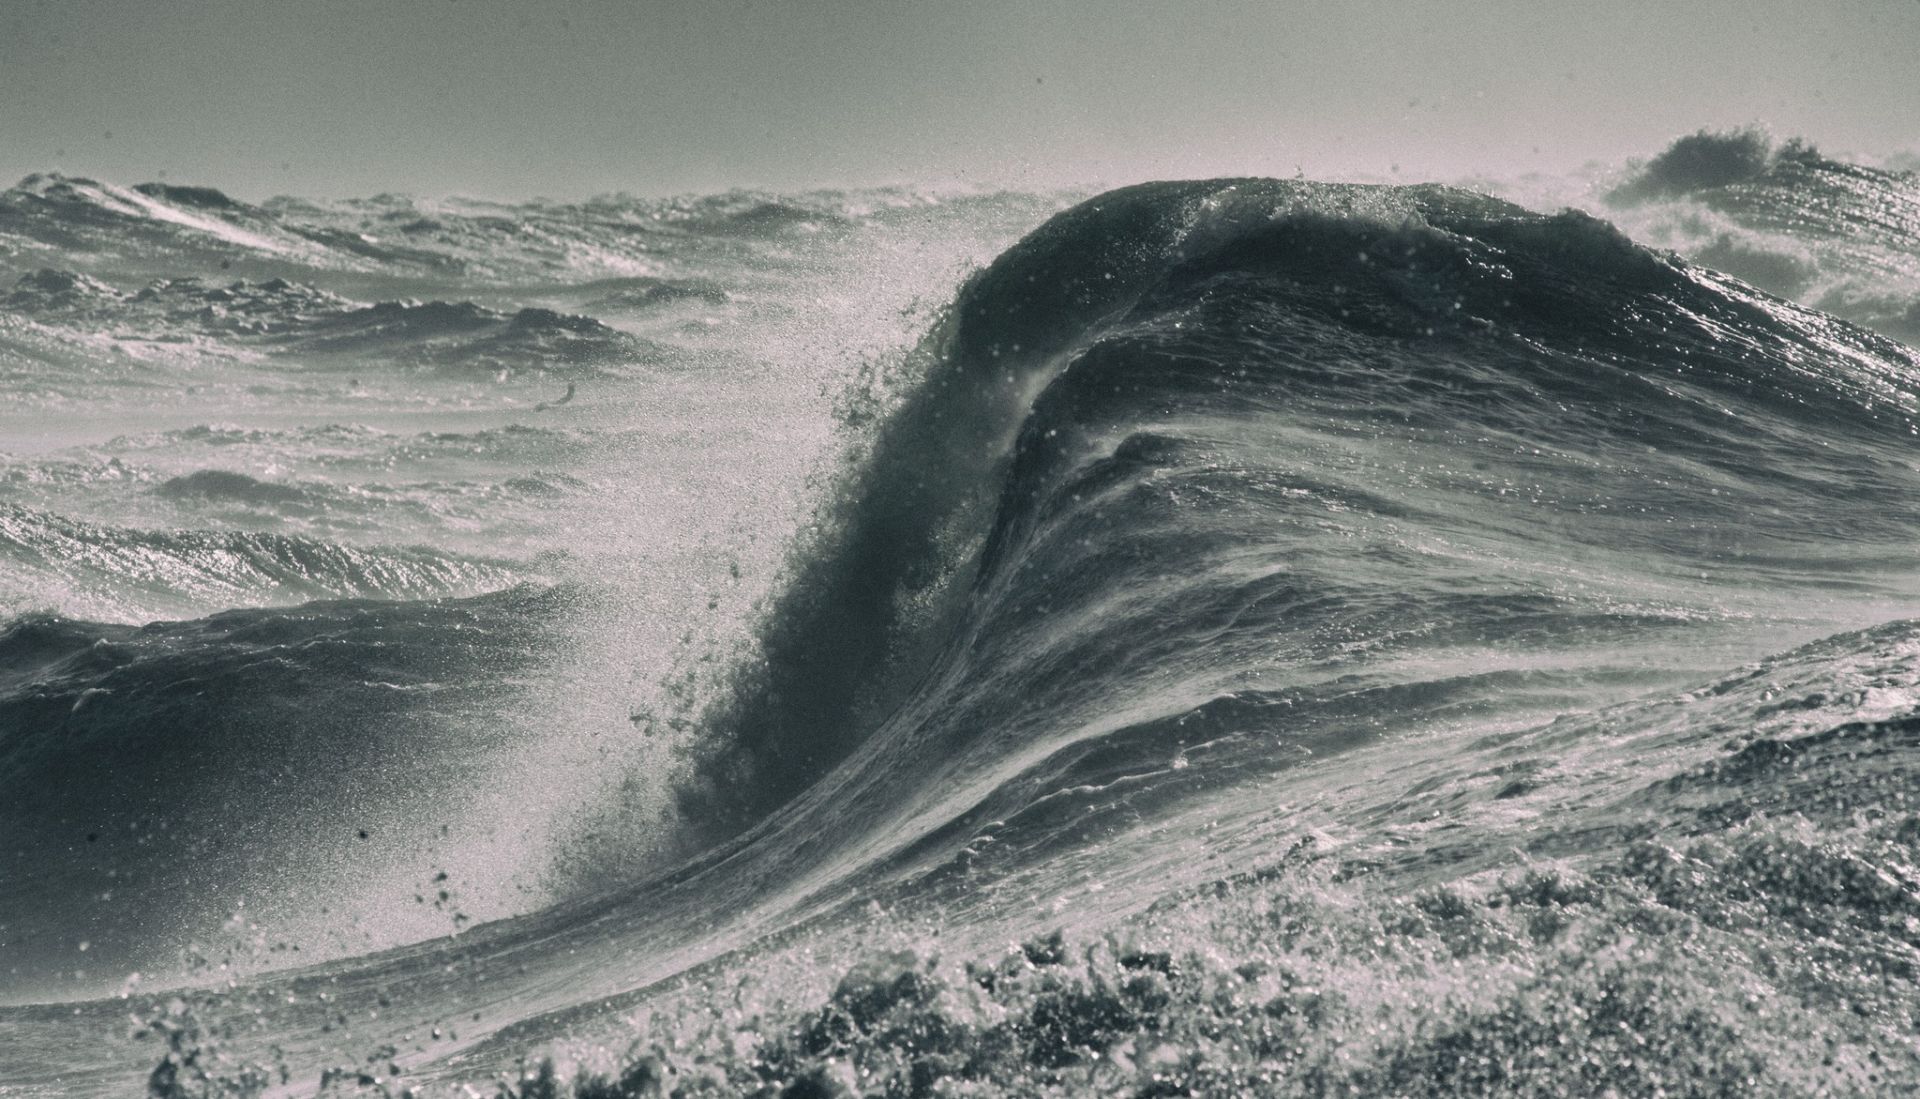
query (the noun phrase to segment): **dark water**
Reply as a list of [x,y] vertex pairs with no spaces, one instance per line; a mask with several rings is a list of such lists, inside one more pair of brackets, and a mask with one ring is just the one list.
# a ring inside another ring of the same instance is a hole
[[[1920,909],[1912,789],[1920,355],[1895,339],[1634,241],[1592,213],[1538,213],[1462,190],[1243,180],[1141,184],[1046,215],[1073,196],[871,194],[486,209],[400,200],[245,207],[214,193],[35,180],[6,196],[11,263],[69,262],[23,275],[0,337],[20,438],[0,476],[7,626],[0,638],[0,922],[7,986],[0,1038],[22,1095],[134,1089],[168,1047],[126,1020],[167,1019],[178,1073],[313,1082],[344,1064],[368,1087],[486,1079],[540,1054],[612,1073],[669,1072],[680,1091],[997,1089],[1422,1094],[1876,1092],[1915,1081],[1911,976]],[[1612,197],[1638,211],[1696,201],[1811,251],[1820,273],[1861,285],[1915,259],[1914,179],[1726,138],[1703,154],[1682,145]],[[196,275],[215,256],[245,282]]]

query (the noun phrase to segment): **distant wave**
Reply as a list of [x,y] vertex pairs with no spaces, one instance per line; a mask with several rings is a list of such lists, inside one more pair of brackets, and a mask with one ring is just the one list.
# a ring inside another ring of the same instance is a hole
[[42,268],[21,276],[4,299],[0,299],[8,310],[25,313],[71,312],[118,300],[121,296],[106,284],[85,274],[48,268]]
[[1624,204],[1656,198],[1686,195],[1752,181],[1789,166],[1816,167],[1824,162],[1815,149],[1796,138],[1776,147],[1767,132],[1751,128],[1718,132],[1703,130],[1678,139],[1610,193],[1609,200]]
[[297,487],[262,481],[244,474],[221,470],[202,470],[167,480],[155,488],[156,494],[173,499],[192,498],[226,500],[247,504],[271,506],[304,505],[309,501],[308,494]]
[[689,249],[730,251],[850,227],[854,217],[830,204],[747,192],[682,199],[643,199],[610,195],[578,204],[540,202],[512,205],[465,200],[422,200],[396,194],[326,203],[286,198],[250,205],[209,187],[156,182],[127,187],[88,178],[41,172],[0,193],[0,260],[47,265],[89,255],[153,273],[187,264],[222,263],[253,275],[292,277],[319,271],[456,276],[470,282],[507,282],[559,274],[579,279],[657,275],[663,258]]
[[[464,558],[424,548],[357,548],[284,535],[219,531],[147,531],[100,526],[0,503],[0,615],[52,608],[71,615],[115,621],[133,621],[198,614],[217,607],[290,603],[319,598],[361,597],[414,599],[484,591],[508,586],[519,579],[516,568],[505,563]],[[172,492],[212,491],[239,492],[260,500],[280,493],[256,480],[217,476],[179,482]]]
[[480,459],[511,465],[552,463],[585,444],[593,436],[590,431],[515,423],[471,432],[435,431],[401,435],[360,424],[336,423],[280,430],[252,428],[216,422],[146,434],[114,436],[98,447],[104,452],[134,456],[160,451],[199,454],[234,450],[255,450],[270,454],[316,452],[325,464],[349,467],[367,465],[385,468],[395,462]]
[[654,309],[685,302],[692,302],[712,306],[726,304],[733,297],[723,286],[708,280],[635,277],[636,278],[600,280],[573,288],[571,292],[584,299],[584,307],[602,309]]
[[1920,344],[1920,179],[1915,174],[1848,163],[1821,155],[1813,146],[1796,138],[1777,144],[1762,131],[1701,132],[1682,137],[1609,192],[1607,201],[1626,215],[1635,232],[1776,293],[1790,296],[1912,344]]
[[320,252],[298,237],[279,230],[267,212],[238,203],[211,189],[149,185],[134,189],[91,179],[50,173],[30,175],[0,195],[0,256],[26,242],[79,253],[106,251],[125,255],[129,246],[200,251],[226,249],[308,263],[322,259]]
[[195,334],[219,337],[234,345],[309,364],[330,356],[353,356],[345,365],[357,368],[370,361],[461,370],[551,371],[578,376],[614,371],[660,358],[659,347],[585,316],[532,307],[504,313],[469,302],[384,301],[365,306],[307,284],[280,279],[218,283],[191,276],[159,280],[126,295],[84,274],[45,268],[22,276],[0,306],[86,335],[105,330],[115,335],[169,341]]
[[223,211],[236,211],[245,209],[244,205],[215,188],[202,186],[178,185],[154,182],[136,185],[133,190],[159,200],[180,206],[188,206]]
[[[1006,1089],[1249,1090],[1282,1078],[1370,1093],[1497,1089],[1520,1062],[1541,1090],[1748,1090],[1782,1064],[1809,1082],[1915,1068],[1899,966],[1913,940],[1912,819],[1920,526],[1920,351],[1574,211],[1542,215],[1463,190],[1241,179],[1140,184],[1058,213],[969,276],[944,310],[885,303],[917,347],[847,345],[838,450],[761,601],[733,619],[674,568],[531,588],[511,562],[296,538],[81,522],[38,507],[0,506],[0,580],[21,610],[0,633],[0,810],[24,819],[0,923],[26,929],[31,993],[111,992],[117,974],[247,903],[324,925],[359,871],[419,909],[452,897],[389,870],[432,870],[438,826],[470,822],[493,838],[536,827],[558,905],[473,929],[420,918],[378,941],[413,946],[197,989],[0,1012],[45,1078],[109,1092],[132,1065],[187,1073],[189,1042],[267,1046],[297,1084],[341,1063],[424,1084],[517,1071],[533,1043],[602,1037],[639,1094],[669,1069],[736,1091],[922,1090],[945,1075]],[[395,260],[359,299],[245,347],[340,336],[339,362],[439,354],[524,363],[605,338],[603,322],[499,302],[574,302],[601,280],[727,277],[728,310],[805,328],[822,299],[798,255],[865,261],[916,238],[860,239],[879,201],[737,196],[510,206],[397,198],[261,205],[272,218],[445,258],[483,288],[414,300]],[[502,499],[591,492],[606,473],[546,457],[633,440],[636,483],[678,462],[712,497],[782,490],[757,468],[705,469],[713,396],[725,418],[820,376],[702,374],[760,349],[712,324],[718,354],[659,387],[691,410],[645,408],[623,433],[503,426],[497,409],[403,408],[405,430],[156,426],[72,457],[165,464],[126,498],[215,518],[300,510],[335,471],[484,461]],[[1851,309],[1874,271],[1901,272],[1909,181],[1734,139],[1673,155],[1621,220]],[[631,711],[626,631],[659,633],[682,663]],[[617,703],[606,724],[548,735],[575,693]],[[618,415],[585,386],[542,424]],[[126,1016],[149,1017],[173,1045],[127,1039]],[[719,318],[661,310],[643,321],[703,330]],[[21,292],[104,296],[58,274]],[[656,523],[641,491],[616,522]],[[182,620],[134,626],[170,599]],[[895,934],[947,963],[891,952]]]

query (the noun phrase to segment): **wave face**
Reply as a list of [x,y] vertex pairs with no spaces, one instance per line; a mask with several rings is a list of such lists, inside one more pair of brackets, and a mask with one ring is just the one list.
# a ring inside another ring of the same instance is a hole
[[[0,1039],[32,1054],[36,1077],[107,1093],[160,1051],[97,1031],[160,1015],[180,1072],[353,1070],[448,1085],[486,1079],[560,1039],[629,1074],[699,1074],[720,1090],[814,1086],[844,1069],[911,1093],[933,1074],[1012,1094],[1167,1077],[1203,1089],[1427,1093],[1574,1078],[1587,1090],[1724,1090],[1756,1077],[1813,1087],[1837,1063],[1853,1091],[1920,1077],[1905,1031],[1913,1000],[1844,958],[1906,959],[1920,898],[1910,868],[1920,475],[1920,355],[1902,343],[1637,242],[1586,213],[1539,214],[1464,190],[1243,180],[1142,184],[1089,199],[1039,224],[858,370],[840,364],[838,467],[797,491],[777,554],[703,562],[716,502],[770,480],[796,442],[703,433],[698,402],[720,400],[719,426],[818,388],[802,354],[756,375],[757,342],[716,346],[703,327],[646,319],[676,372],[654,379],[684,417],[556,432],[172,429],[18,464],[35,499],[299,519],[347,468],[503,478],[497,452],[539,456],[566,507],[523,485],[522,533],[488,537],[564,580],[458,599],[322,602],[133,627],[30,614],[0,634],[0,706],[20,716],[1,777],[32,802],[15,872],[79,896],[108,877],[208,925],[246,880],[254,897],[310,899],[362,875],[425,880],[417,903],[454,902],[401,850],[451,816],[541,817],[556,799],[588,802],[543,833],[553,865],[543,903],[439,940],[253,975],[166,1014],[168,993],[0,1012]],[[846,264],[856,302],[879,260],[926,243],[923,210],[895,219],[843,200],[687,202],[660,220],[738,266],[688,265],[661,277],[724,290],[662,299],[645,280],[548,292],[553,314],[616,298],[629,316],[737,307],[770,332],[833,295],[834,279],[783,258],[805,238]],[[75,912],[117,968],[154,963],[141,908],[84,906],[0,914],[29,950],[35,987],[69,989]],[[1752,184],[1800,152],[1674,154],[1646,201]],[[623,658],[657,681],[598,743],[570,747],[559,726],[599,726],[587,701],[634,689],[595,670]],[[976,246],[1037,215],[1029,198],[971,204],[948,225]],[[345,846],[283,882],[259,864],[320,824]],[[273,478],[205,460],[217,439],[286,456]],[[153,468],[138,492],[103,486],[105,453]],[[510,785],[468,749],[493,715],[500,738]],[[286,818],[241,800],[238,774],[287,792]],[[1724,990],[1766,986],[1767,1011],[1736,1010]],[[337,805],[318,774],[374,784]],[[203,775],[212,789],[175,807],[160,798]],[[675,491],[617,493],[672,468]],[[902,306],[858,301],[861,325]]]

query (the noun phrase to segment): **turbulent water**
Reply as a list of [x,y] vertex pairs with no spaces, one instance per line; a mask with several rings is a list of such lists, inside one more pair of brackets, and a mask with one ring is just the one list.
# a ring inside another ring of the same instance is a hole
[[0,1094],[392,1093],[504,1081],[516,1095],[581,1094],[1299,1093],[1872,1094],[1920,1085],[1920,808],[1912,805],[1920,717],[1920,351],[1920,180],[1738,133],[1690,137],[1572,209],[1542,213],[1461,189],[1241,180],[1146,184],[1098,195],[900,191],[508,205],[398,198],[247,205],[205,188],[32,176],[0,198],[0,596],[0,1020]]

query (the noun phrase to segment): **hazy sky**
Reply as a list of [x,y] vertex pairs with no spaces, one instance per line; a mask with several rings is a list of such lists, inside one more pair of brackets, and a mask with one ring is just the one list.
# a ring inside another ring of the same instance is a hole
[[922,0],[543,0],[5,0],[0,3],[0,181],[48,168],[131,183],[156,178],[212,184],[250,198],[281,192],[327,195],[398,190],[511,197],[935,180],[1043,183],[1222,174],[1371,173],[1445,178],[1650,154],[1679,132],[1758,121],[1836,151],[1884,153],[1920,147],[1920,0],[1271,0]]

